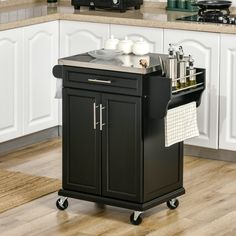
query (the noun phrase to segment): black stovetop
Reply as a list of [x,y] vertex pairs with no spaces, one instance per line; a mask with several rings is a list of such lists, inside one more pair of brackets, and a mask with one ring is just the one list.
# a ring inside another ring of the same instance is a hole
[[207,14],[202,16],[196,15],[194,15],[178,18],[176,20],[186,21],[195,22],[203,22],[214,23],[227,24],[236,25],[236,15],[226,15],[220,12],[212,11]]

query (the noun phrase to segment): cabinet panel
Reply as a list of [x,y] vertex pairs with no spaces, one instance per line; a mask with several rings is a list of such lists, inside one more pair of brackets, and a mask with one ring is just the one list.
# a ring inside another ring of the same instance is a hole
[[149,43],[150,47],[150,52],[157,53],[163,53],[163,29],[154,28],[140,27],[131,26],[117,25],[111,25],[111,35],[113,35],[117,38],[121,39],[127,36],[131,39],[133,40],[137,40],[141,37],[143,38]]
[[107,24],[102,24],[83,22],[60,21],[60,57],[70,56],[75,54],[84,53],[88,51],[99,49],[104,47],[104,41],[108,38],[109,32],[109,25]]
[[25,126],[24,133],[27,134],[51,127],[58,125],[58,100],[54,98],[56,82],[52,75],[52,68],[57,63],[58,55],[58,22],[52,22],[48,23],[36,25],[24,28],[25,60],[24,68],[25,70],[25,94],[24,98],[25,112]]
[[136,201],[140,201],[140,192],[141,180],[140,180],[142,160],[141,155],[141,98],[107,94],[102,94],[102,103],[105,108],[103,112],[104,119],[103,120],[104,124],[102,134],[102,161],[103,165],[102,182],[103,189],[102,194],[105,196],[117,198],[125,200]]
[[22,60],[23,54],[22,50],[23,46],[23,38],[22,29],[18,29],[14,30],[9,30],[0,32],[0,76],[0,117],[0,142],[6,141],[17,137],[21,136],[23,132],[23,105],[22,101],[23,91],[23,67]]
[[220,137],[219,144],[220,149],[227,149],[236,151],[236,91],[236,48],[235,43],[236,39],[236,35],[221,35],[221,56],[220,67],[221,65],[220,72],[221,70],[220,79],[220,116],[219,137]]
[[195,60],[195,67],[206,68],[206,89],[203,95],[202,99],[202,103],[198,110],[198,125],[200,133],[199,137],[186,141],[187,144],[195,145],[204,147],[213,148],[218,148],[218,120],[219,104],[218,105],[219,88],[219,34],[187,31],[175,30],[164,30],[164,52],[167,53],[169,43],[179,44],[183,46],[185,52],[192,55]]
[[94,129],[94,116],[99,117],[99,110],[96,108],[96,115],[94,112],[94,103],[99,104],[100,102],[100,95],[96,93],[79,90],[68,89],[64,89],[63,94],[64,98],[63,103],[64,115],[63,122],[63,188],[69,190],[75,190],[88,193],[100,194],[101,170],[101,141],[99,128],[97,125],[97,129]]

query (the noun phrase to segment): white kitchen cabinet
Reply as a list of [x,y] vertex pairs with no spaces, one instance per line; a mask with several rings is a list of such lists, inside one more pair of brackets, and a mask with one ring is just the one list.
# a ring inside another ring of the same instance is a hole
[[60,21],[60,57],[64,57],[86,52],[89,51],[99,49],[104,47],[104,42],[109,36],[109,24],[93,23],[86,22],[70,21]]
[[163,53],[163,29],[156,28],[140,27],[133,26],[115,25],[111,25],[110,32],[112,36],[113,34],[116,38],[123,39],[126,35],[130,39],[135,40],[133,41],[139,40],[140,36],[142,38],[149,43],[150,47],[150,52],[155,53]]
[[0,97],[0,142],[2,142],[21,136],[23,132],[23,102],[22,98],[23,94],[23,62],[22,64],[23,50],[22,52],[23,44],[22,29],[13,29],[13,30],[0,31]]
[[58,21],[45,23],[24,27],[24,134],[28,134],[58,125],[58,100],[54,98],[56,86],[56,80],[52,74],[52,69],[55,64],[57,64],[58,56]]
[[204,92],[201,105],[198,109],[198,124],[200,136],[189,140],[184,143],[193,145],[218,149],[218,125],[219,103],[218,104],[219,96],[219,66],[220,36],[219,34],[211,33],[198,32],[178,30],[170,30],[166,29],[168,30],[164,30],[164,52],[167,53],[169,43],[179,44],[182,45],[185,52],[192,55],[195,60],[195,66],[207,69],[206,70],[206,89]]
[[236,39],[236,35],[227,35],[221,34],[221,49],[220,72],[220,114],[219,137],[219,149],[226,149],[236,151],[236,43],[235,45]]

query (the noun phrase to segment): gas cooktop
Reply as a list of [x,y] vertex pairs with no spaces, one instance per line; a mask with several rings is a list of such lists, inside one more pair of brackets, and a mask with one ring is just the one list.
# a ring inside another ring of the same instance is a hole
[[184,17],[180,18],[175,19],[177,20],[185,21],[198,22],[208,22],[212,23],[229,24],[236,25],[236,15],[232,15],[226,16],[222,15],[222,16],[209,15],[209,17],[204,17],[197,15],[193,15]]

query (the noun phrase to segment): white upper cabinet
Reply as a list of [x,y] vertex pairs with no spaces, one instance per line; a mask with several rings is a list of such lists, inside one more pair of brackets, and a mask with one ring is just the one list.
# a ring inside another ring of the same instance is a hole
[[60,21],[60,57],[64,57],[86,52],[89,51],[103,48],[105,40],[109,37],[109,25],[107,24],[94,23],[70,21]]
[[0,32],[0,97],[0,142],[2,142],[21,136],[23,131],[23,106],[22,102],[23,90],[23,65],[22,60],[23,54],[22,50],[23,46],[22,29],[14,29]]
[[221,50],[220,73],[220,114],[219,137],[219,149],[225,149],[232,150],[236,151],[236,35],[226,35],[222,34],[221,37]]
[[110,33],[115,36],[115,37],[120,39],[124,39],[125,36],[128,36],[128,38],[133,40],[137,40],[141,37],[150,44],[150,52],[155,53],[163,53],[163,29],[156,28],[138,27],[133,26],[115,25],[111,25]]
[[58,125],[58,100],[54,98],[55,93],[56,81],[52,74],[52,67],[57,64],[58,56],[58,21],[35,25],[24,28],[24,134],[28,134],[34,132],[52,127]]
[[218,118],[219,106],[218,102],[219,94],[219,61],[220,53],[219,55],[220,45],[220,38],[219,34],[198,32],[178,30],[164,30],[164,52],[167,53],[168,51],[168,43],[177,43],[183,46],[185,52],[192,55],[195,60],[195,66],[207,69],[206,70],[206,90],[205,90],[202,98],[202,102],[198,110],[198,125],[200,133],[199,137],[189,140],[185,143],[204,147],[213,148],[218,148]]

